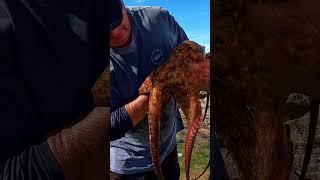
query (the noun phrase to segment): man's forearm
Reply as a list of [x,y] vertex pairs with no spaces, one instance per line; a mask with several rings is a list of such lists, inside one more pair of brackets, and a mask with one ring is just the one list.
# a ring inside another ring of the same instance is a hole
[[149,100],[148,96],[144,95],[140,95],[138,98],[131,102],[125,105],[125,109],[126,109],[134,127],[145,117],[148,111],[148,106]]
[[111,112],[110,127],[110,134],[109,132],[110,137],[110,141],[112,141],[120,138],[124,136],[127,131],[132,128],[133,128],[132,122],[129,116],[127,111],[124,106],[123,106]]
[[59,165],[66,179],[78,179],[76,180],[86,179],[105,180],[107,176],[107,163],[109,163],[109,159],[107,151],[109,151],[107,139],[107,135],[109,122],[109,110],[105,107],[100,107],[94,109],[85,119],[71,127],[63,130],[54,136],[49,137],[47,141],[51,150]]
[[146,116],[148,109],[148,104],[149,102],[148,97],[149,96],[141,95],[133,101],[128,103],[122,107],[119,108],[115,110],[111,113],[111,122],[110,135],[110,139],[113,140],[120,138],[125,135],[126,132],[130,129],[134,127]]

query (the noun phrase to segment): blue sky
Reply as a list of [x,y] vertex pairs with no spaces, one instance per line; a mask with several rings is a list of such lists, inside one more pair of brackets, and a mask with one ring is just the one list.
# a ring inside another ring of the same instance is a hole
[[179,24],[185,31],[190,39],[202,45],[206,46],[206,52],[210,52],[210,0],[124,0],[126,6],[160,6],[168,10],[171,15],[173,15],[176,20]]

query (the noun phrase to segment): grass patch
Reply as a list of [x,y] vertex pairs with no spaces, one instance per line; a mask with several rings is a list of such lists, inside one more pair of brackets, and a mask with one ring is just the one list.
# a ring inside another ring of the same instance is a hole
[[[193,179],[201,174],[207,165],[209,160],[210,152],[210,148],[209,139],[205,138],[202,137],[198,135],[196,139],[196,141],[192,154],[190,172],[191,179]],[[184,167],[185,169],[184,162],[185,156],[184,152],[185,146],[185,133],[181,132],[177,135],[178,153],[183,155],[179,157],[178,156],[180,168],[180,178],[181,180],[185,179],[185,172]],[[198,179],[204,180],[208,180],[209,178],[209,168],[204,175],[200,178]]]

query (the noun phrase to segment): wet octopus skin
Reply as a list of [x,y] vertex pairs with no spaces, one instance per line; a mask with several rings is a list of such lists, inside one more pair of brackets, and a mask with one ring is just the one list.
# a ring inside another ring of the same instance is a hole
[[216,99],[214,120],[218,135],[222,137],[226,146],[232,155],[243,175],[242,179],[250,180],[257,179],[261,180],[274,179],[286,180],[291,178],[293,165],[293,147],[290,138],[290,130],[282,123],[286,121],[285,107],[284,103],[290,93],[299,92],[307,94],[313,99],[318,100],[320,96],[320,87],[317,83],[320,78],[320,60],[319,56],[320,38],[318,31],[320,29],[319,18],[314,17],[320,15],[318,11],[311,12],[303,11],[297,9],[310,9],[306,3],[288,1],[280,5],[275,3],[263,4],[252,4],[248,12],[247,28],[235,39],[225,40],[225,42],[215,54],[213,67],[214,77],[214,95]]
[[159,154],[160,128],[162,110],[172,97],[177,102],[186,116],[188,128],[185,147],[185,170],[187,179],[189,179],[189,173],[192,150],[194,145],[197,132],[203,119],[201,116],[201,107],[198,98],[201,88],[197,82],[197,75],[192,75],[188,63],[193,62],[199,62],[205,60],[203,50],[197,43],[190,41],[185,41],[175,49],[167,61],[149,75],[139,89],[139,94],[149,94],[149,110],[148,114],[149,132],[149,138],[152,158],[157,176],[162,180],[164,179],[161,169]]

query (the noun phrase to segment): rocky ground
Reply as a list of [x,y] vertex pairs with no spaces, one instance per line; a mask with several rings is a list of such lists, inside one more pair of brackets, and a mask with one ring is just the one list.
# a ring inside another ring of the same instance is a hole
[[[309,112],[302,117],[298,119],[288,121],[289,126],[290,124],[291,130],[291,137],[294,143],[294,155],[295,153],[294,160],[294,169],[299,172],[301,171],[304,155],[305,149],[305,145],[307,137],[309,118]],[[319,180],[320,178],[320,124],[318,119],[317,131],[317,135],[314,146],[313,152],[310,163],[308,169],[307,177],[313,180]]]

